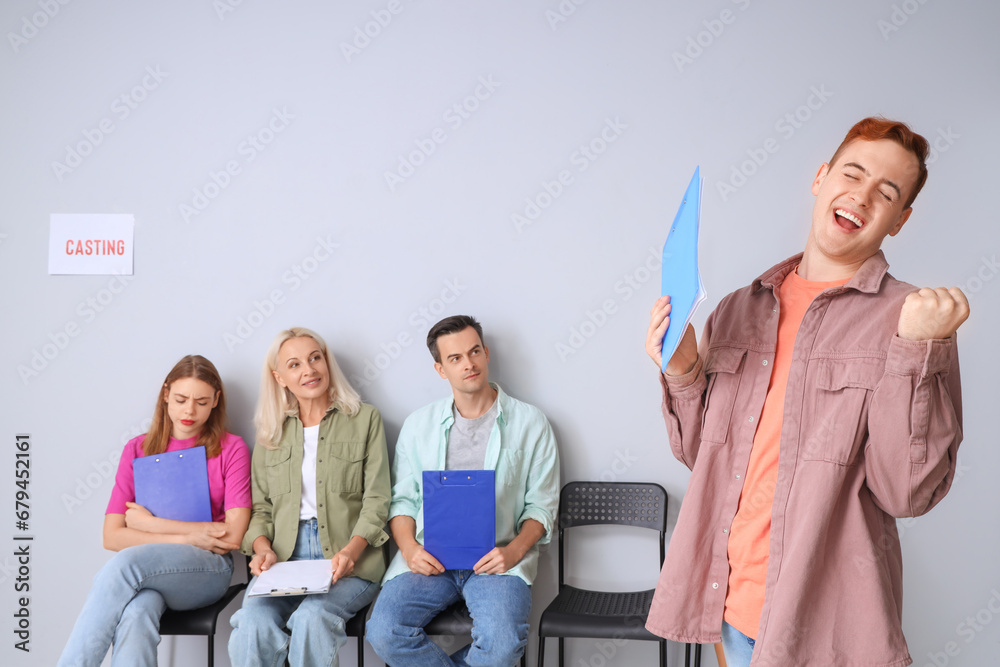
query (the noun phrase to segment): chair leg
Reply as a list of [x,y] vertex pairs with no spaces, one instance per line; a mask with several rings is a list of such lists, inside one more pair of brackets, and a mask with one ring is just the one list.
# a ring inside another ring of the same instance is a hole
[[357,663],[358,667],[364,667],[364,657],[365,653],[364,646],[365,642],[363,636],[358,636],[357,639]]
[[208,638],[208,656],[207,667],[214,667],[214,635],[210,634],[207,638]]
[[525,651],[524,653],[523,651],[520,662],[520,667],[527,667]]
[[564,638],[560,637],[558,639],[558,667],[564,667]]
[[666,640],[662,639],[658,642],[659,646],[659,661],[660,667],[667,667],[667,653]]
[[701,663],[701,658],[702,644],[696,644],[695,651],[695,667],[700,667]]
[[537,667],[543,667],[544,663],[544,653],[545,637],[539,635],[538,652]]

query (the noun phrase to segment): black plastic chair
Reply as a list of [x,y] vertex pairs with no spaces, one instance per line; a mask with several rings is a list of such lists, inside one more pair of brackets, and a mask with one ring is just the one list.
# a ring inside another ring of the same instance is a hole
[[[564,666],[564,638],[603,638],[657,641],[659,645],[659,665],[667,667],[666,640],[647,631],[645,625],[654,591],[622,592],[591,591],[565,585],[565,532],[567,528],[591,525],[621,525],[645,528],[659,531],[660,568],[665,558],[667,495],[662,486],[652,483],[574,482],[564,485],[560,495],[558,526],[558,594],[541,615],[539,629],[538,667],[543,667],[545,638],[558,637],[559,667]],[[695,648],[695,664],[700,666],[700,645]],[[686,662],[690,662],[691,646],[686,645]]]
[[[247,583],[238,583],[230,586],[223,596],[215,603],[200,608],[183,611],[167,609],[160,619],[160,635],[202,635],[207,637],[208,641],[207,667],[214,667],[214,641],[219,615],[231,602],[245,590]],[[247,566],[247,573],[249,578],[249,566]]]

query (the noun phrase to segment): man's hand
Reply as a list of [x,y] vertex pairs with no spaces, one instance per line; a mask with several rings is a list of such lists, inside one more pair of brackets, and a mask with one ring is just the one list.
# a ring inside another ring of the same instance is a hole
[[511,543],[503,547],[496,547],[486,554],[475,564],[473,569],[476,574],[501,574],[509,570],[518,564],[523,557],[525,553],[518,553]]
[[435,557],[425,550],[423,546],[415,542],[404,551],[402,548],[404,558],[412,572],[425,575],[436,575],[445,572],[445,568]]
[[277,562],[277,557],[274,551],[269,548],[255,553],[249,564],[251,572],[254,576],[260,576],[261,572],[268,569]]
[[905,300],[900,315],[898,327],[898,335],[906,340],[919,341],[933,339],[945,339],[951,337],[971,313],[967,298],[958,287],[942,288],[923,288],[908,295]]
[[[662,347],[663,339],[670,321],[669,315],[671,311],[670,296],[663,296],[656,301],[652,310],[650,324],[647,331],[646,348],[647,353],[654,362],[658,369],[662,369]],[[697,341],[693,327],[689,324],[683,335],[677,348],[667,365],[666,374],[674,376],[686,374],[694,368],[698,357]]]

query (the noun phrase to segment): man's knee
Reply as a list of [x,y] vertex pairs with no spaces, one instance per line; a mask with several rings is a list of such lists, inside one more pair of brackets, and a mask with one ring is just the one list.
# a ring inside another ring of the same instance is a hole
[[529,630],[529,625],[494,626],[485,632],[474,628],[473,632],[474,638],[478,633],[479,639],[474,641],[482,650],[489,663],[498,667],[506,667],[516,664],[520,659],[526,647]]

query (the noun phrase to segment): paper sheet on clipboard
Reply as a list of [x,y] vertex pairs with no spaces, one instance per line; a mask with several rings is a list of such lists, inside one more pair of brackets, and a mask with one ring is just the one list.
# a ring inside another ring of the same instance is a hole
[[664,244],[662,256],[662,294],[671,296],[670,322],[663,338],[661,370],[665,372],[667,364],[678,346],[682,336],[698,306],[705,300],[706,294],[698,266],[698,252],[701,194],[703,181],[700,176],[700,169],[697,166]]
[[302,595],[324,593],[330,590],[332,575],[332,564],[330,560],[302,560],[277,562],[258,576],[247,597],[260,597],[286,595]]

